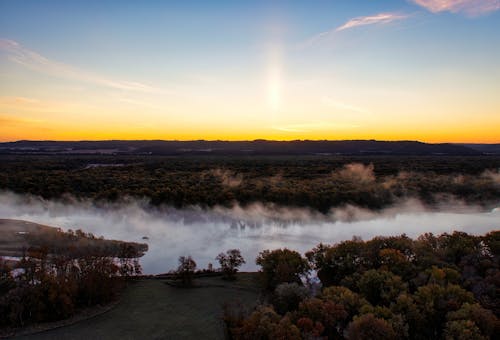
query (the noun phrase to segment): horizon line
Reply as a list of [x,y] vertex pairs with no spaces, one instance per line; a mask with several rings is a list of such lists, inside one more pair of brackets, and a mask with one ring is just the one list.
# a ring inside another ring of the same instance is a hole
[[489,145],[500,144],[500,141],[494,142],[430,142],[419,140],[406,139],[388,140],[368,138],[369,139],[294,139],[287,140],[273,139],[257,138],[255,139],[229,140],[225,139],[83,139],[67,140],[45,139],[36,140],[24,139],[5,141],[0,141],[0,144],[9,143],[32,142],[56,142],[67,143],[90,142],[167,142],[226,142],[230,143],[245,142],[338,142],[361,141],[388,142],[416,142],[426,144],[487,144]]

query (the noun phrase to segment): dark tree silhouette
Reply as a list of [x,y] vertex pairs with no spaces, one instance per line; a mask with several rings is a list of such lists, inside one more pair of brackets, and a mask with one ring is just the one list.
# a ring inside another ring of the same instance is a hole
[[178,278],[183,286],[186,287],[192,286],[194,274],[196,269],[196,263],[191,256],[180,256],[178,260],[179,261],[179,265],[176,272]]
[[239,249],[230,249],[225,253],[220,253],[216,258],[219,262],[220,266],[225,279],[234,280],[236,276],[234,275],[237,273],[238,269],[241,265],[245,263],[245,261]]

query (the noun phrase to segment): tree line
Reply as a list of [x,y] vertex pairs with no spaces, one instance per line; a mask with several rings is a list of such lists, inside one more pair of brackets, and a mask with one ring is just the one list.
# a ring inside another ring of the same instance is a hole
[[[475,204],[488,205],[500,198],[499,173],[500,157],[386,157],[382,156],[360,157],[247,157],[203,157],[185,158],[179,157],[99,156],[1,156],[0,169],[0,189],[70,202],[74,199],[90,199],[94,202],[115,202],[127,197],[146,198],[152,206],[168,205],[181,208],[196,205],[209,208],[216,205],[231,206],[237,203],[243,205],[259,202],[288,206],[309,207],[326,214],[331,208],[348,204],[376,210],[392,205],[402,199],[417,198],[430,205],[451,197]],[[30,167],[25,166],[26,162],[30,162]],[[89,164],[99,165],[88,168]]]
[[[500,291],[500,231],[495,231],[482,236],[475,236],[460,232],[439,235],[425,234],[414,240],[404,235],[393,237],[377,237],[365,242],[359,238],[330,245],[320,244],[303,256],[294,250],[286,249],[266,250],[260,253],[255,262],[261,267],[260,273],[266,297],[265,301],[252,311],[246,312],[236,307],[226,307],[224,317],[230,339],[472,339],[492,339],[499,334]],[[312,271],[316,273],[319,282],[310,281]]]
[[0,327],[20,327],[39,322],[55,321],[68,318],[76,313],[82,308],[109,303],[115,299],[124,286],[124,278],[141,274],[142,270],[139,261],[145,250],[144,245],[115,241],[107,241],[80,230],[64,232],[51,227],[55,231],[37,235],[37,241],[32,240],[30,247],[23,249],[18,259],[0,257]]

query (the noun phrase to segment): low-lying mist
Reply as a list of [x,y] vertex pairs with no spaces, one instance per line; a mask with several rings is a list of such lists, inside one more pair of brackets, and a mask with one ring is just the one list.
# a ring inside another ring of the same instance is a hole
[[5,192],[0,194],[0,218],[20,219],[62,228],[63,230],[80,229],[107,238],[148,243],[150,249],[141,260],[145,274],[166,272],[176,268],[179,255],[192,255],[200,268],[205,268],[210,263],[216,264],[215,258],[218,253],[233,248],[240,249],[247,262],[241,270],[256,270],[255,258],[261,250],[286,247],[305,252],[320,243],[334,243],[357,236],[367,239],[380,235],[384,236],[406,234],[412,238],[426,232],[441,233],[457,230],[473,234],[481,234],[500,229],[500,208],[485,211],[478,207],[466,205],[457,201],[448,201],[437,209],[430,210],[417,200],[406,200],[389,208],[377,212],[350,206],[334,209],[326,215],[308,209],[279,207],[274,205],[254,204],[244,207],[236,205],[232,208],[218,207],[208,210],[195,207],[180,210],[169,207],[152,208],[147,200],[126,199],[123,203],[97,206],[88,200],[74,200],[70,203],[52,200],[44,200],[38,197]]

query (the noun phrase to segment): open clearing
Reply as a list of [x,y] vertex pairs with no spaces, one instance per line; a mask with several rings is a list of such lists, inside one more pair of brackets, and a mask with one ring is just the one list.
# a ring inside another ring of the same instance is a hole
[[20,337],[17,339],[82,339],[86,340],[105,339],[224,339],[224,330],[221,318],[222,314],[222,307],[225,302],[235,302],[240,301],[243,305],[252,307],[258,302],[259,294],[256,273],[240,273],[236,282],[226,282],[219,277],[201,278],[195,279],[195,288],[178,288],[167,285],[164,280],[143,280],[133,283],[125,292],[117,306],[108,312],[87,320],[71,325],[27,336]]

